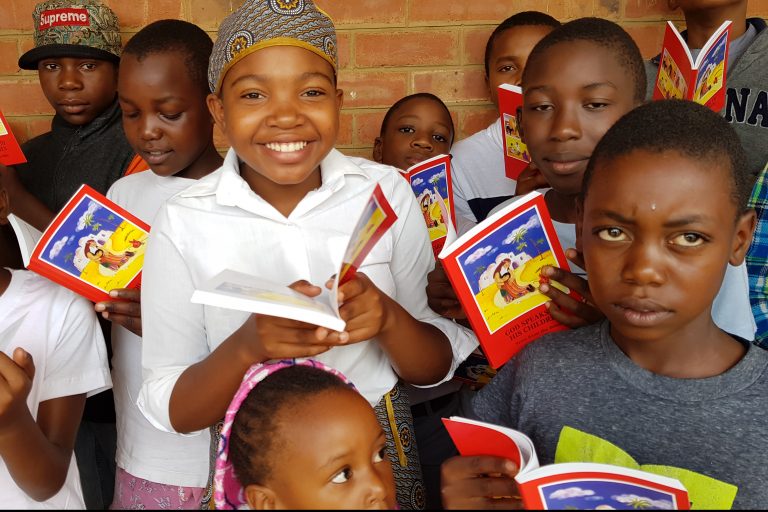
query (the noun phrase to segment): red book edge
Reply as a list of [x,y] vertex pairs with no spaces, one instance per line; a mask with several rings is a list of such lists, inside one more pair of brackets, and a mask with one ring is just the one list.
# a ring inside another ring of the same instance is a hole
[[526,510],[543,510],[545,505],[539,489],[544,485],[562,482],[572,482],[576,484],[580,480],[603,480],[624,482],[653,488],[666,493],[672,494],[676,500],[676,510],[690,510],[689,496],[686,491],[647,480],[619,473],[579,471],[546,476],[541,478],[528,480],[523,483],[516,482]]
[[[498,369],[526,345],[542,335],[567,329],[565,325],[559,323],[550,316],[544,303],[537,306],[500,327],[493,334],[489,330],[459,265],[457,255],[461,254],[515,217],[532,208],[537,209],[543,230],[546,234],[555,259],[560,267],[566,270],[571,270],[561,247],[542,195],[533,191],[532,197],[504,215],[495,219],[474,236],[467,240],[442,259],[442,264],[449,279],[489,362],[494,369]],[[534,326],[529,327],[512,342],[506,332],[515,325],[526,325],[530,321]],[[578,300],[578,295],[571,289],[569,294]]]
[[0,123],[2,123],[2,127],[7,133],[3,135],[0,135],[0,164],[7,166],[11,166],[28,162],[11,128],[4,115],[0,111]]
[[[119,300],[110,297],[108,292],[77,278],[40,258],[41,252],[82,199],[87,196],[116,213],[126,220],[147,232],[151,231],[150,226],[87,185],[82,185],[59,212],[45,231],[32,252],[28,269],[61,285],[73,291],[94,302]],[[126,285],[126,288],[139,288],[141,281],[141,271]]]
[[520,140],[521,148],[526,155],[527,149],[519,135],[519,127],[517,123],[517,110],[522,107],[523,101],[522,90],[516,85],[514,90],[510,90],[508,84],[504,84],[498,88],[498,97],[500,116],[500,126],[505,166],[505,174],[509,179],[516,180],[522,172],[530,163],[530,158],[526,161],[511,156],[507,153],[506,116],[510,118],[510,123],[514,123],[513,129],[515,133],[512,137]]
[[500,431],[482,426],[453,420],[449,418],[442,418],[443,423],[459,453],[463,456],[474,456],[487,455],[507,458],[520,467],[522,456],[521,451],[515,441]]
[[[385,220],[379,225],[352,262],[344,262],[339,273],[339,286],[349,281],[353,278],[362,262],[379,240],[394,223],[397,219],[397,216],[384,195],[379,184],[377,184],[374,189],[370,199],[376,202],[377,206],[383,210],[385,214]],[[355,231],[358,230],[356,225]]]

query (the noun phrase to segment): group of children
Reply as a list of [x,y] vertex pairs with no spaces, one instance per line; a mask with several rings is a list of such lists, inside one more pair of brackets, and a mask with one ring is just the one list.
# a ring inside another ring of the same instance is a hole
[[[726,18],[734,21],[725,117],[683,100],[646,103],[653,63],[644,62],[632,38],[614,22],[587,17],[564,24],[541,12],[521,12],[502,22],[490,36],[484,57],[491,99],[500,83],[520,84],[525,94],[518,121],[533,162],[516,182],[505,177],[499,122],[456,144],[451,112],[439,98],[425,91],[402,99],[388,109],[371,160],[347,157],[335,149],[343,93],[337,84],[336,33],[331,19],[311,1],[247,0],[221,23],[215,44],[198,26],[178,20],[159,20],[142,29],[121,48],[117,18],[98,0],[47,0],[35,8],[35,47],[20,58],[20,67],[38,70],[41,87],[56,112],[51,131],[24,145],[28,164],[0,170],[0,222],[11,213],[42,229],[79,185],[86,182],[152,226],[139,291],[118,288],[95,306],[42,278],[18,269],[12,239],[2,237],[0,277],[0,478],[4,506],[20,508],[425,508],[519,508],[513,463],[497,457],[458,457],[439,417],[460,414],[518,429],[532,438],[542,463],[564,462],[561,434],[567,427],[612,442],[643,464],[674,465],[710,478],[734,508],[757,508],[768,503],[764,485],[768,456],[761,447],[766,434],[768,354],[752,343],[768,336],[764,277],[768,254],[749,248],[766,200],[762,167],[768,159],[762,125],[768,124],[767,67],[759,68],[768,33],[762,20],[746,18],[746,0],[681,3],[693,48]],[[581,301],[543,284],[550,314],[572,329],[534,341],[476,395],[450,379],[458,366],[478,345],[440,265],[436,265],[420,208],[399,171],[444,152],[452,154],[457,229],[465,231],[516,195],[541,189],[572,270],[545,267],[545,275],[579,293]],[[343,333],[297,321],[191,303],[190,296],[199,285],[227,268],[283,283],[310,297],[327,292],[359,213],[378,184],[398,217],[350,280],[338,289]],[[117,427],[97,414],[110,407],[92,401],[112,386]],[[214,147],[212,133],[215,122],[232,146],[223,159]],[[689,489],[694,505],[708,501]]]

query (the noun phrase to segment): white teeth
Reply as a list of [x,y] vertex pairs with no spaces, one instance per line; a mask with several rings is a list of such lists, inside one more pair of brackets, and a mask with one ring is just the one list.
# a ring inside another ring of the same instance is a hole
[[301,150],[308,144],[306,141],[300,141],[296,142],[282,143],[271,142],[265,144],[268,149],[279,152],[293,152]]

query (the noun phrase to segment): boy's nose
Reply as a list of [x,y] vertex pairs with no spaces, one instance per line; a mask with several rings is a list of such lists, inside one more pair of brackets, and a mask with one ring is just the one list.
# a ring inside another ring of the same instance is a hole
[[415,137],[412,142],[412,145],[419,148],[427,150],[432,150],[433,147],[430,140],[425,137]]
[[162,131],[159,126],[157,122],[151,116],[147,116],[141,128],[141,136],[143,140],[156,140],[162,137]]
[[622,277],[624,281],[639,285],[659,285],[664,283],[665,279],[665,273],[663,269],[663,256],[661,253],[662,249],[657,247],[652,244],[634,242],[630,247],[625,254],[625,259],[622,271]]
[[284,129],[291,128],[302,123],[303,119],[303,116],[293,101],[287,100],[283,101],[275,101],[272,111],[268,119],[268,123],[273,126]]
[[59,74],[58,81],[59,88],[63,90],[77,90],[82,88],[82,83],[81,78],[77,70],[66,66],[63,66]]
[[565,108],[556,109],[552,123],[550,135],[552,139],[559,141],[563,141],[581,138],[581,126],[577,115],[569,109]]

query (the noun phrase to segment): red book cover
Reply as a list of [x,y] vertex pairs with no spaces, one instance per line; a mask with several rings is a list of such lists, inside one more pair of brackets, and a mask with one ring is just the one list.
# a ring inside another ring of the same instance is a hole
[[438,155],[413,166],[402,173],[405,178],[409,183],[416,197],[427,228],[435,257],[440,253],[446,241],[448,230],[447,216],[453,226],[455,223],[455,214],[453,206],[453,193],[451,173],[450,155]]
[[532,441],[519,431],[492,424],[460,417],[453,416],[449,418],[442,418],[443,423],[459,453],[463,456],[475,456],[488,455],[506,458],[514,462],[521,471],[527,468],[538,468],[538,461]]
[[[542,196],[536,191],[520,198],[487,219],[443,249],[439,257],[450,281],[486,356],[493,367],[498,368],[530,342],[545,334],[567,329],[548,314],[545,304],[550,299],[537,290],[547,279],[540,274],[546,264],[570,270]],[[558,283],[550,283],[575,297],[575,292],[563,287]]]
[[504,145],[505,173],[508,178],[515,180],[531,161],[529,153],[520,135],[517,116],[518,109],[522,108],[523,100],[522,89],[515,85],[503,84],[498,87],[498,98],[500,114],[500,127]]
[[21,148],[11,130],[7,121],[0,111],[0,165],[9,166],[28,162],[22,151]]
[[727,68],[731,21],[726,21],[715,31],[694,60],[687,44],[672,22],[668,20],[660,57],[659,68],[654,89],[653,99],[683,99],[690,100],[709,107],[718,113],[725,105],[725,83]]
[[88,186],[83,184],[48,226],[32,252],[27,268],[95,302],[110,300],[109,291],[118,288],[138,288],[150,226]]

